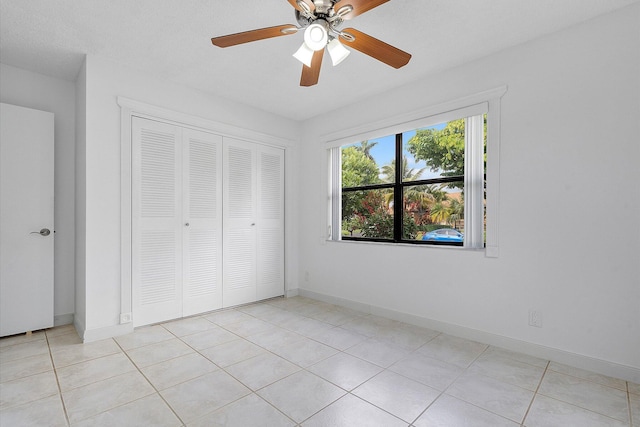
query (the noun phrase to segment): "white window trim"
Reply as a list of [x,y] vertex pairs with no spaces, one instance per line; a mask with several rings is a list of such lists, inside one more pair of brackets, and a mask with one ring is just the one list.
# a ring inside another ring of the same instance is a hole
[[[420,127],[426,127],[447,121],[452,118],[469,117],[487,113],[487,117],[486,216],[487,214],[485,257],[496,259],[499,255],[498,239],[500,179],[499,161],[500,143],[501,98],[507,91],[507,85],[496,88],[465,97],[413,111],[384,120],[367,123],[351,128],[323,135],[324,146],[328,153],[326,166],[329,194],[326,200],[329,208],[324,229],[327,230],[325,240],[336,242],[341,240],[333,240],[334,230],[330,229],[336,218],[341,218],[340,205],[337,195],[341,187],[339,168],[332,168],[332,165],[340,165],[340,159],[332,158],[338,150],[332,149],[361,140],[372,139],[401,132]],[[482,190],[477,187],[483,184],[483,179],[478,179],[477,175],[482,173],[482,162],[478,168],[478,159],[482,159],[481,154],[468,152],[466,148],[465,155],[473,156],[471,176],[465,172],[465,185],[475,185],[477,194],[482,194]],[[465,205],[465,217],[473,218],[484,214],[481,198]],[[465,249],[479,248],[479,242],[483,242],[482,229],[477,229],[469,239],[469,243],[465,242]],[[480,124],[471,120],[471,132],[483,132]]]

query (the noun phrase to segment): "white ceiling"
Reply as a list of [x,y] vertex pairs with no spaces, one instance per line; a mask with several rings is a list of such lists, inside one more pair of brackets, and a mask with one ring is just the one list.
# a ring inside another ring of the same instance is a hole
[[639,1],[635,0],[392,0],[350,21],[346,24],[408,52],[414,55],[408,65],[398,71],[356,51],[337,67],[333,68],[328,57],[324,59],[318,86],[307,88],[298,86],[302,66],[292,55],[302,42],[302,33],[222,49],[211,45],[210,37],[277,25],[295,23],[294,10],[286,0],[248,0],[242,1],[190,0],[0,0],[0,62],[71,81],[75,80],[85,54],[96,54],[152,75],[275,113],[296,120],[304,120],[379,92],[383,92],[423,77],[558,30]]

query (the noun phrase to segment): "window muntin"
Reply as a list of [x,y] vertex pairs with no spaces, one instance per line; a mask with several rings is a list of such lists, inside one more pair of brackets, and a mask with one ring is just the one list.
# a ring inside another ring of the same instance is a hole
[[[482,201],[482,220],[478,220],[478,189],[482,188],[480,196],[484,201],[484,166],[486,162],[485,115],[458,118],[437,124],[380,138],[359,142],[338,148],[342,154],[341,215],[342,224],[332,224],[341,226],[340,240],[364,240],[457,246],[480,247],[484,245],[484,210]],[[475,222],[475,231],[471,236],[471,241],[465,244],[465,212],[470,212]],[[354,181],[352,167],[356,154],[361,162],[357,164],[367,172],[367,180],[361,177],[359,182]],[[474,209],[465,206],[465,183],[473,193]],[[359,203],[366,193],[371,200],[376,194],[376,204],[368,203],[366,211]],[[465,172],[465,163],[474,163],[475,177]],[[369,159],[367,165],[363,168],[365,158]],[[379,171],[377,181],[375,177],[375,169]],[[393,220],[393,231],[388,230]],[[394,153],[390,148],[392,140]]]

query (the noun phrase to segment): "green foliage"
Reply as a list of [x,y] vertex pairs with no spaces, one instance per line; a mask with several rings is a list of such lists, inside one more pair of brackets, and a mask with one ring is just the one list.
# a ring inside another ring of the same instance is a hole
[[413,155],[416,160],[424,160],[432,171],[442,170],[442,176],[449,176],[464,175],[465,118],[448,122],[446,126],[442,130],[432,129],[426,129],[418,130],[416,134],[408,142],[408,151]]
[[[455,176],[464,175],[465,119],[459,119],[448,122],[444,128],[440,130],[434,129],[424,129],[416,131],[416,135],[409,140],[407,149],[413,155],[416,160],[424,160],[432,172],[441,170],[442,176]],[[484,145],[485,149],[484,158],[486,168],[486,114],[484,120]],[[448,184],[448,188],[463,188],[463,183],[458,184]]]
[[448,228],[453,228],[447,225],[437,224],[426,224],[419,227],[419,230],[424,232],[425,233],[439,229]]
[[366,153],[357,147],[350,146],[342,149],[342,187],[354,187],[364,185],[375,184],[380,182],[378,174],[379,174],[378,167],[374,160],[368,157]]
[[362,230],[362,236],[370,238],[378,238],[393,239],[394,220],[392,215],[386,210],[378,209],[373,212],[369,215],[365,217]]
[[447,200],[448,196],[446,191],[442,190],[442,186],[441,185],[431,184],[432,185],[427,185],[425,189],[425,192],[432,197],[435,202],[442,202],[446,200]]
[[342,233],[345,235],[353,236],[354,231],[361,230],[364,226],[362,217],[357,215],[351,214],[351,215],[342,220]]
[[342,212],[343,224],[346,219],[358,214],[358,212],[362,211],[362,203],[366,193],[359,191],[353,192],[342,192]]
[[[343,188],[374,184],[379,183],[379,170],[377,165],[368,151],[377,143],[368,143],[368,141],[364,141],[358,146],[350,146],[342,149],[342,184]],[[343,193],[342,201],[343,225],[343,229],[347,229],[351,235],[354,231],[362,227],[362,219],[356,216],[365,211],[363,204],[366,196],[366,192],[357,191]]]
[[390,212],[387,204],[385,200],[387,191],[383,190],[372,190],[364,192],[350,193],[355,196],[359,197],[359,204],[355,206],[351,215],[345,215],[345,211],[343,206],[343,223],[355,230],[359,229],[363,237],[374,238],[382,238],[393,239],[393,216]]
[[458,221],[464,219],[464,202],[458,199],[452,198],[449,203],[449,215],[448,222],[452,224],[456,228]]
[[441,223],[442,222],[447,221],[451,213],[449,204],[445,202],[436,202],[432,207],[430,212],[431,218],[433,222]]
[[418,226],[415,221],[412,215],[405,214],[403,217],[403,223],[402,238],[408,240],[415,240],[418,232]]

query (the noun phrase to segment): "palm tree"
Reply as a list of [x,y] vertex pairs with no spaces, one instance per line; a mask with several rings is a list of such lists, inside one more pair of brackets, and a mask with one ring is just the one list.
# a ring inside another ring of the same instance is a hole
[[[401,174],[402,178],[402,182],[415,181],[420,179],[427,167],[421,168],[420,169],[408,168],[408,164],[407,157],[403,155],[402,164],[402,169]],[[395,182],[396,167],[394,158],[389,165],[384,165],[381,169],[382,174],[385,176],[385,182]]]
[[[411,212],[415,219],[416,212],[419,218],[428,212],[435,199],[431,195],[426,192],[426,186],[422,185],[406,187],[402,198],[403,202],[402,208],[406,216]],[[403,155],[402,164],[402,170],[401,172],[402,182],[410,182],[419,180],[426,169],[426,167],[418,169],[408,167],[407,157]],[[394,158],[390,164],[384,165],[381,169],[381,173],[385,176],[384,181],[389,182],[395,182],[396,167]],[[389,207],[393,205],[394,194],[390,192],[385,195],[385,200]]]
[[431,208],[430,214],[432,219],[434,223],[440,223],[444,222],[448,220],[451,214],[449,204],[443,201],[437,201]]
[[457,229],[457,221],[458,221],[464,218],[464,201],[457,198],[452,198],[450,201],[449,208],[450,212],[449,221],[453,223],[453,227]]
[[426,188],[426,192],[431,195],[433,196],[434,200],[438,202],[442,202],[448,199],[446,191],[441,190],[442,186],[435,185],[431,184],[433,185],[427,185]]
[[378,142],[370,142],[367,140],[365,140],[360,142],[360,146],[355,146],[356,150],[360,151],[369,159],[373,161],[375,161],[373,157],[370,152],[371,150]]

